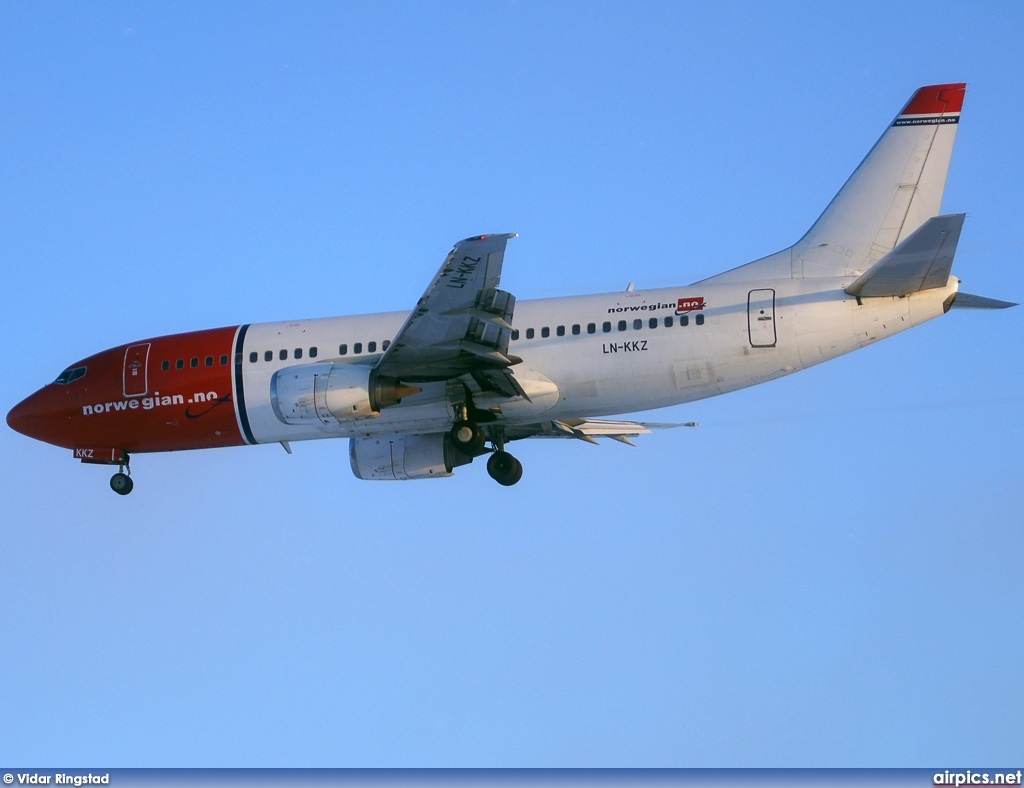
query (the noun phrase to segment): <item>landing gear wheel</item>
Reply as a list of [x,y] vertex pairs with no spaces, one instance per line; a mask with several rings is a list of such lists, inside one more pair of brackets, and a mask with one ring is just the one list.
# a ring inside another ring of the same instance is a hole
[[113,475],[110,480],[110,486],[112,490],[120,495],[128,495],[133,489],[133,483],[130,476],[122,472],[118,472]]
[[485,438],[483,431],[474,423],[466,421],[460,421],[455,424],[450,432],[455,448],[462,454],[472,458],[483,453]]
[[487,463],[487,471],[492,478],[503,486],[512,486],[522,479],[523,469],[522,464],[512,455],[504,451],[497,451],[492,454]]

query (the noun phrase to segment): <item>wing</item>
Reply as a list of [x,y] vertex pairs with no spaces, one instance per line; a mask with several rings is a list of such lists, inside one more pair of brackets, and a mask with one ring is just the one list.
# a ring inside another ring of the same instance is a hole
[[685,426],[690,427],[700,426],[697,422],[679,423],[645,423],[584,419],[562,419],[531,424],[513,425],[506,428],[506,435],[511,440],[533,437],[573,438],[596,444],[595,437],[608,437],[626,444],[634,445],[630,439],[641,434],[648,434],[655,429],[666,429]]
[[376,367],[380,374],[409,382],[441,381],[471,374],[482,388],[510,396],[526,396],[508,368],[522,360],[508,355],[515,296],[498,288],[506,243],[515,233],[473,237],[457,243]]

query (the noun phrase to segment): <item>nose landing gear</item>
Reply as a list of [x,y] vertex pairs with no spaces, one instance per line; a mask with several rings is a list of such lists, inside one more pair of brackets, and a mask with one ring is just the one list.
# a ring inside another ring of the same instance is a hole
[[118,472],[113,475],[110,480],[110,486],[112,490],[120,495],[128,495],[133,489],[134,485],[130,476],[122,472]]
[[110,480],[110,486],[113,491],[122,496],[127,495],[133,490],[134,484],[130,475],[130,459],[128,454],[124,452],[123,461],[118,463],[119,471],[112,476]]
[[100,448],[76,448],[73,455],[83,463],[105,465],[117,465],[119,469],[110,479],[110,486],[112,490],[120,495],[128,495],[132,490],[134,485],[130,476],[130,458],[128,452],[122,449]]

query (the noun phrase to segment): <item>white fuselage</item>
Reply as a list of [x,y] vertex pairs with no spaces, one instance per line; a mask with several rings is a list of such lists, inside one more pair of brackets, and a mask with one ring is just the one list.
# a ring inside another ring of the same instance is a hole
[[[951,276],[945,287],[917,292],[905,297],[857,299],[844,293],[851,277],[752,281],[524,301],[516,306],[509,353],[523,360],[512,368],[530,398],[512,401],[482,392],[475,393],[477,408],[490,408],[507,424],[620,414],[680,404],[755,385],[842,355],[941,315],[959,283]],[[272,376],[280,369],[313,361],[373,365],[407,318],[405,311],[359,316],[251,324],[244,337],[242,377],[245,407],[253,437],[260,443],[311,439],[445,431],[453,422],[447,383],[418,383],[422,390],[372,417],[327,424],[284,424],[275,414],[270,397]],[[676,314],[680,304],[703,307]]]

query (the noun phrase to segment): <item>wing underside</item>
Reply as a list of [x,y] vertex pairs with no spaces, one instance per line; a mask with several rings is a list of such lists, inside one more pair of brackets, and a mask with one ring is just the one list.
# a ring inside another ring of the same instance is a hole
[[516,297],[498,288],[506,243],[515,234],[499,234],[470,238],[456,244],[376,367],[378,374],[412,383],[449,380],[470,374],[480,387],[510,397],[525,395],[509,369],[520,360],[507,354]]
[[510,441],[525,438],[572,438],[595,444],[598,437],[610,438],[630,445],[634,445],[630,439],[642,434],[648,434],[657,429],[666,429],[684,426],[698,426],[696,422],[682,423],[649,423],[586,419],[560,419],[527,424],[513,425],[506,428],[506,433]]

